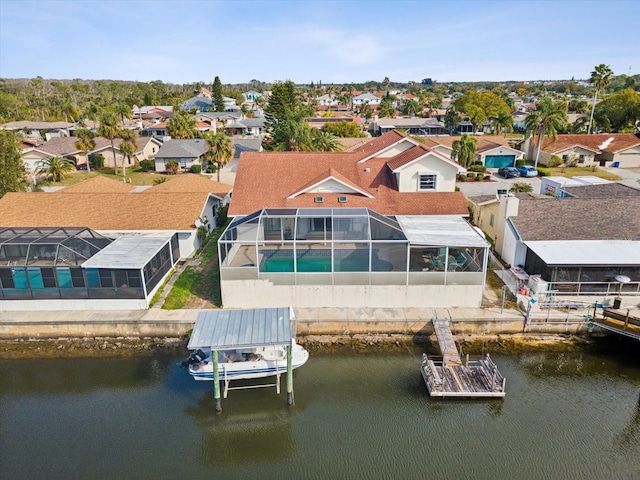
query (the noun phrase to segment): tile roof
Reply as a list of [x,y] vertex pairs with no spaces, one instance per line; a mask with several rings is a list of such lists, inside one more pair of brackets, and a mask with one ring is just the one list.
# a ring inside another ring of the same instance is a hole
[[[498,146],[509,146],[505,137],[494,135],[473,136],[477,139],[477,150],[478,152],[497,147]],[[454,136],[432,136],[424,137],[425,143],[426,146],[432,148],[437,145],[441,145],[446,147],[451,148],[454,141],[462,139],[460,135]]]
[[565,187],[563,190],[570,195],[580,198],[610,198],[634,196],[640,196],[640,189],[635,188],[618,183],[607,183],[605,184],[588,185],[571,187]]
[[74,206],[70,206],[70,195],[26,192],[11,192],[0,198],[0,226],[9,227],[26,227],[36,225],[43,227],[87,227],[96,230],[187,230],[195,228],[194,222],[201,214],[209,194],[205,192],[157,193],[153,195],[110,193],[74,193],[73,200],[77,202]]
[[158,193],[179,193],[183,192],[194,193],[211,193],[221,198],[228,194],[232,190],[232,186],[218,182],[207,176],[198,174],[186,173],[171,176],[170,180],[156,185],[143,191],[142,194],[146,195]]
[[[369,194],[371,198],[355,193],[322,193],[324,200],[321,207],[368,207],[384,215],[432,215],[437,214],[468,215],[464,195],[460,192],[398,192],[394,178],[387,166],[388,158],[372,158],[364,164],[358,164],[359,160],[375,153],[406,137],[395,131],[383,136],[369,141],[355,152],[328,153],[324,152],[278,152],[244,153],[239,161],[229,213],[231,216],[246,215],[265,207],[317,207],[315,200],[316,193],[304,193],[288,199],[291,194],[311,185],[311,181],[328,177],[326,172],[334,172],[336,177]],[[338,196],[347,196],[347,203],[338,203]]]
[[575,146],[580,146],[586,149],[596,152],[605,151],[615,153],[635,146],[640,145],[640,138],[632,134],[626,134],[608,133],[606,134],[576,135],[564,134],[559,135],[555,141],[548,137],[544,137],[541,148],[546,152],[551,153],[557,153],[571,148]]
[[398,142],[403,139],[409,138],[396,130],[394,130],[381,136],[368,139],[363,143],[357,144],[347,150],[348,151],[360,154],[360,158],[365,158],[370,155],[380,151]]
[[414,147],[406,150],[389,159],[388,160],[388,164],[392,171],[411,162],[433,151],[421,145],[418,146]]
[[[640,197],[627,197],[623,198],[582,198],[538,200],[520,200],[518,216],[510,218],[512,222],[523,241],[550,240],[640,240]],[[614,222],[609,213],[616,213]]]

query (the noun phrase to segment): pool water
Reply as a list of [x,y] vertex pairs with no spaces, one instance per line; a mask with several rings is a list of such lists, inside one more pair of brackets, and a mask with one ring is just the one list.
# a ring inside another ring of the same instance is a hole
[[[297,259],[297,272],[331,272],[331,257],[302,257]],[[339,258],[334,259],[335,267],[335,271],[348,272],[367,272],[369,269],[369,259],[366,257],[350,257],[341,259]],[[294,258],[271,257],[263,260],[261,267],[261,272],[294,272]],[[391,271],[392,267],[391,263],[377,258],[372,258],[372,271]]]

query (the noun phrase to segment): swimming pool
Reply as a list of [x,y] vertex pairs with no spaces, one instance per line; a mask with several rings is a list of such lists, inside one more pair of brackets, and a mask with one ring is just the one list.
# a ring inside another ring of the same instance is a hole
[[[297,261],[297,272],[331,272],[331,257],[300,257]],[[345,258],[337,258],[334,260],[336,272],[365,272],[369,271],[369,261],[368,257],[349,257]],[[294,272],[294,259],[291,257],[273,257],[269,258],[264,258],[261,264],[260,272]],[[392,264],[384,260],[377,258],[373,258],[372,263],[372,271],[392,271]]]

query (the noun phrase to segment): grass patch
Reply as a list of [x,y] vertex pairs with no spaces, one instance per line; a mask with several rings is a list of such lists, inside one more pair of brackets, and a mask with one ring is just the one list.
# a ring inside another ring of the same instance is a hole
[[181,275],[177,278],[162,307],[169,310],[187,308],[203,308],[220,307],[222,303],[218,259],[218,239],[226,227],[226,223],[225,226],[214,230],[210,235],[208,240],[199,256],[200,262],[198,266],[187,266]]
[[541,171],[546,172],[548,176],[561,176],[571,178],[574,176],[594,176],[608,180],[616,181],[622,179],[619,176],[607,171],[597,168],[595,170],[591,167],[568,167],[564,168],[560,167],[541,167]]
[[[120,169],[118,175],[114,175],[113,168],[107,168],[92,172],[80,171],[69,173],[61,182],[50,182],[49,186],[68,186],[76,184],[99,175],[122,182],[123,177]],[[127,168],[126,173],[127,183],[131,183],[133,185],[153,185],[155,180],[163,176],[157,173],[136,171],[132,168]]]
[[[502,289],[505,284],[501,278],[496,274],[494,270],[488,268],[486,278],[487,285],[493,290],[497,297],[500,303],[502,296]],[[517,297],[510,291],[512,290],[507,289],[505,297],[505,302],[504,307],[508,309],[517,309]]]

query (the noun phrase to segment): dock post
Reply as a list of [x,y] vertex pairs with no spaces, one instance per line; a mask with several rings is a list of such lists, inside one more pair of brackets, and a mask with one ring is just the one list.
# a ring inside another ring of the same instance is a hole
[[221,399],[220,386],[218,356],[218,351],[212,351],[213,380],[214,387],[215,412],[221,412]]
[[292,348],[291,343],[287,347],[287,377],[286,381],[287,385],[287,405],[294,405],[293,390],[293,384],[292,361]]

